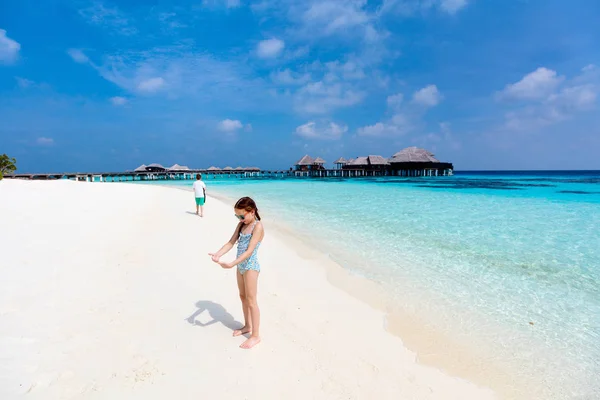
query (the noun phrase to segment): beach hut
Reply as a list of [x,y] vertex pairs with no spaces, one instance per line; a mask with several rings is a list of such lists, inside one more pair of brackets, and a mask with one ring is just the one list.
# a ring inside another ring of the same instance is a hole
[[147,166],[144,164],[141,165],[134,170],[134,172],[147,172]]
[[341,157],[334,161],[335,166],[336,164],[337,169],[341,169],[342,167],[348,163],[348,160],[347,160],[342,157]]
[[230,166],[225,166],[227,167],[223,168],[223,171],[233,171],[233,168]]
[[214,172],[219,171],[221,171],[221,169],[217,167],[213,166],[212,166],[208,168],[208,171]]
[[235,171],[240,171],[240,172],[245,170],[241,167],[239,166],[235,168]]

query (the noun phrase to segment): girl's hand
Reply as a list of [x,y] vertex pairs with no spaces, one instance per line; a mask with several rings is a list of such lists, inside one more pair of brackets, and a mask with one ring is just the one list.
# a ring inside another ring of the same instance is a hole
[[220,258],[221,257],[213,253],[209,253],[209,256],[211,256],[211,260],[214,262],[218,263]]
[[226,262],[222,262],[218,261],[218,264],[222,266],[221,267],[225,269],[229,269],[233,267],[234,265],[232,263]]

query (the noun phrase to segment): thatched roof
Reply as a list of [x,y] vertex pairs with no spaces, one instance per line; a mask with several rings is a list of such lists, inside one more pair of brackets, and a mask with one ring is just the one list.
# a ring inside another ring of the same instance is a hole
[[222,169],[225,171],[230,171],[234,169],[230,166],[226,166],[226,167]]
[[189,167],[185,166],[180,166],[179,164],[175,164],[169,168],[169,170],[174,171],[185,171],[189,170]]
[[435,158],[432,153],[424,149],[415,147],[408,147],[393,155],[389,161],[392,163],[420,162],[441,162]]
[[317,157],[317,158],[313,160],[313,164],[325,164],[326,162],[325,160],[320,157]]
[[348,163],[348,160],[347,160],[342,157],[338,158],[335,162],[334,160],[334,164],[344,164]]
[[314,163],[314,159],[308,155],[304,155],[298,162],[297,161],[295,165],[311,165]]
[[389,164],[387,160],[383,157],[378,155],[370,155],[367,157],[369,165],[387,165]]
[[213,166],[212,166],[208,168],[208,171],[220,171],[220,168]]
[[247,168],[246,169],[246,170],[253,171],[260,171],[260,168],[256,167],[249,167]]
[[352,162],[348,164],[350,165],[357,166],[364,166],[368,165],[368,158],[366,157],[357,157],[356,159],[352,160]]
[[237,171],[241,171],[245,170],[241,167],[239,166],[234,169]]
[[155,168],[166,169],[165,167],[160,164],[156,163],[153,163],[149,165],[148,164],[147,168]]
[[133,171],[136,172],[144,172],[148,171],[146,170],[146,166],[147,165],[143,164],[142,165],[138,167]]

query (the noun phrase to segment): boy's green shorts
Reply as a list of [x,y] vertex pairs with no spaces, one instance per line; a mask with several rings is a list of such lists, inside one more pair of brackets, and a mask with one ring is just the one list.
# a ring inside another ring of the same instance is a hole
[[201,206],[203,206],[205,202],[205,198],[203,197],[196,197],[195,200],[196,201],[196,205]]

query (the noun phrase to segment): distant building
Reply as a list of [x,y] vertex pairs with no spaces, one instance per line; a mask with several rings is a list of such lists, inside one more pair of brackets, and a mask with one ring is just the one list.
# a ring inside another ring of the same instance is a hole
[[326,161],[319,157],[313,159],[310,155],[305,155],[299,160],[295,163],[295,171],[308,171],[325,170],[324,165]]
[[[453,170],[453,164],[446,162],[442,162],[435,158],[433,154],[425,149],[414,147],[408,147],[394,154],[391,158],[387,159],[378,155],[373,155],[358,157],[345,163],[340,167],[344,170],[361,170],[366,172],[378,172],[377,175],[406,176],[428,176],[451,175]],[[374,175],[376,174],[367,173],[367,175]]]

